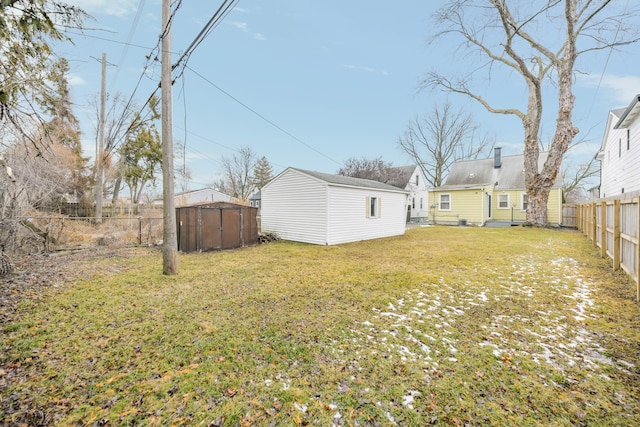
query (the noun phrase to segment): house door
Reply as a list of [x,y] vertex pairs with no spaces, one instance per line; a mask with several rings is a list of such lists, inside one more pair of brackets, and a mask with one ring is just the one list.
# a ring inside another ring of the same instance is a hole
[[491,194],[487,194],[488,211],[488,215],[487,217],[489,220],[492,216],[492,196]]

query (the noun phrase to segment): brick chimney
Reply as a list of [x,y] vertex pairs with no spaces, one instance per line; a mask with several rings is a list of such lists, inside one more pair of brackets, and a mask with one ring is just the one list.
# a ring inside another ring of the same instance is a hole
[[501,158],[501,147],[495,147],[494,150],[494,168],[497,168],[495,169],[501,168],[501,163],[502,165]]

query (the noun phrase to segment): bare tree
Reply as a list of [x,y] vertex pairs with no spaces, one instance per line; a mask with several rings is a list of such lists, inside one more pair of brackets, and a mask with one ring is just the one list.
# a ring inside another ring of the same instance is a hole
[[[454,93],[462,94],[476,101],[491,113],[513,115],[521,120],[524,132],[524,152],[525,184],[528,197],[527,222],[536,226],[546,226],[548,194],[559,172],[563,158],[578,130],[572,119],[575,98],[572,91],[576,59],[586,52],[634,43],[638,40],[638,26],[628,19],[638,14],[637,6],[625,7],[610,0],[548,0],[544,2],[523,2],[504,0],[452,0],[438,12],[437,18],[444,30],[437,34],[436,39],[451,35],[461,38],[463,46],[470,49],[486,60],[484,66],[474,70],[475,75],[484,69],[490,78],[496,67],[503,67],[523,79],[528,91],[526,111],[515,108],[496,108],[486,95],[472,89],[470,78],[454,79],[436,72],[429,73],[423,83],[425,87],[438,87]],[[542,171],[538,171],[538,164],[543,106],[551,107],[543,102],[543,88],[555,91],[557,103],[556,127]],[[549,37],[549,33],[558,34],[558,37]]]
[[476,135],[477,129],[471,115],[460,110],[454,111],[452,105],[448,102],[443,105],[434,107],[432,113],[417,117],[410,122],[403,136],[398,139],[397,145],[418,164],[429,184],[435,187],[441,186],[452,164],[454,161],[476,159],[480,155],[489,151],[493,146],[487,137],[480,138]]
[[369,159],[362,157],[360,159],[353,157],[344,162],[344,166],[338,170],[338,175],[348,176],[352,177],[372,180],[384,183],[396,183],[402,181],[404,174],[401,169],[394,167],[392,162],[386,162],[380,157],[373,159]]
[[584,201],[587,199],[587,190],[586,186],[591,182],[591,178],[599,176],[600,170],[598,162],[596,162],[596,158],[594,155],[588,162],[577,165],[573,165],[571,162],[566,163],[562,170],[563,192],[565,201],[571,203],[576,203]]
[[[124,177],[125,169],[122,160],[118,155],[118,147],[126,141],[130,136],[138,131],[145,121],[140,118],[137,105],[127,101],[121,92],[111,96],[107,93],[107,105],[105,113],[104,149],[103,168],[105,175],[105,188],[103,192],[112,194],[112,204],[117,202]],[[96,120],[95,134],[97,140],[100,111],[100,104],[97,97],[91,101],[94,108]],[[150,108],[154,120],[158,114]]]
[[221,160],[223,169],[222,177],[217,181],[214,184],[220,191],[244,201],[249,198],[256,188],[252,178],[252,174],[255,168],[257,161],[257,157],[254,151],[249,147],[243,147],[230,158],[223,156]]
[[186,192],[193,178],[192,171],[187,165],[186,152],[186,144],[181,141],[175,141],[174,146],[174,174],[176,178],[176,185],[180,192]]

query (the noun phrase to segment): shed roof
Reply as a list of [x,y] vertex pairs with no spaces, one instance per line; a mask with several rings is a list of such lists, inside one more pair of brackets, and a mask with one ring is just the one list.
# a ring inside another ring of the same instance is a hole
[[406,193],[404,190],[395,186],[372,180],[351,177],[339,175],[329,174],[301,169],[290,167],[289,169],[302,173],[323,181],[329,184],[357,188],[367,188],[388,191]]
[[197,207],[204,208],[219,208],[221,209],[232,208],[236,209],[239,208],[258,209],[251,206],[239,203],[228,202],[224,201],[202,201],[180,206],[176,206],[176,209],[180,209],[197,208]]
[[[496,185],[500,188],[507,189],[518,189],[525,188],[524,169],[524,155],[514,155],[510,156],[502,156],[501,167],[497,168],[494,167],[494,158],[455,162],[452,164],[450,172],[444,184],[441,189],[458,189],[466,187],[475,187],[490,184]],[[547,159],[548,153],[544,152],[539,154],[538,169],[540,170]],[[558,174],[554,187],[561,187],[561,175]]]

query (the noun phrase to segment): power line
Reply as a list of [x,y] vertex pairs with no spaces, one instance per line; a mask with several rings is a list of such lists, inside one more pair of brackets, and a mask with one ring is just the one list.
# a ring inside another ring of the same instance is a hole
[[120,69],[128,52],[128,48],[139,23],[143,9],[145,4],[145,0],[140,0],[136,13],[127,37],[127,40],[124,46],[118,63],[118,67],[115,75],[113,80],[111,81],[110,90],[111,92],[115,85],[119,76]]
[[[217,26],[239,1],[240,0],[224,0],[222,4],[189,46],[176,63],[172,65],[172,70],[176,69],[184,58],[188,58],[207,35]],[[163,30],[156,45],[151,51],[150,55],[146,56],[147,63],[145,63],[142,73],[135,88],[128,101],[120,120],[124,120],[125,113],[132,101],[136,93],[140,83],[148,68],[150,60],[157,61],[157,55],[155,52],[159,47],[163,37],[166,33],[173,20],[177,11],[182,6],[182,0],[176,0],[174,9],[166,26]],[[158,85],[140,109],[141,113],[156,94],[160,86],[160,82]],[[110,155],[115,148],[122,143],[122,139],[114,144],[108,155]],[[132,128],[134,123],[132,122],[124,134],[125,136]],[[172,86],[176,79],[174,76],[171,81]]]
[[281,127],[235,97],[190,67],[185,65],[185,67],[216,89],[242,106],[264,121],[306,147],[329,160],[341,166],[343,164],[323,153]]
[[195,50],[210,33],[227,15],[235,6],[240,0],[223,0],[223,2],[203,28],[198,34],[173,66],[173,69],[177,68],[186,57],[185,62],[179,75],[182,74],[190,56]]

